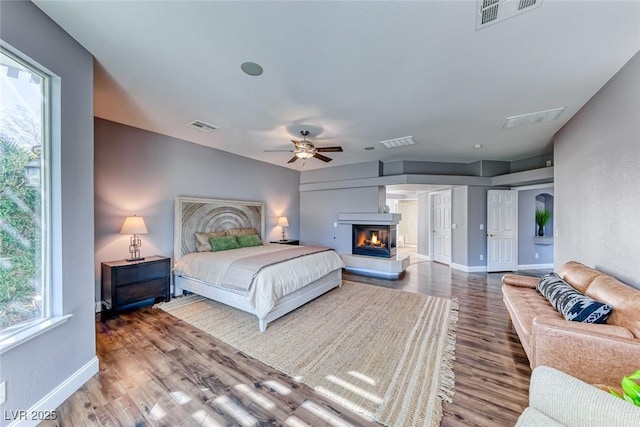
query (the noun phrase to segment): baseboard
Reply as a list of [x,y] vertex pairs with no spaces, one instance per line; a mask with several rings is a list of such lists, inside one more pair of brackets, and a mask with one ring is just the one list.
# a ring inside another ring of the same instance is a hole
[[554,268],[554,264],[550,263],[552,264],[536,264],[518,265],[518,270],[537,270],[548,269],[552,269]]
[[415,254],[416,257],[420,259],[426,260],[427,261],[431,261],[430,256],[421,254]]
[[[90,379],[99,372],[99,361],[96,355],[90,361],[74,373],[29,409],[26,413],[27,419],[29,414],[50,412],[54,410],[58,407],[75,392]],[[25,427],[36,426],[43,420],[22,420],[18,419],[10,423],[8,427]]]
[[98,313],[102,311],[102,303],[101,301],[97,301],[96,303],[95,301],[95,312]]
[[475,273],[484,272],[488,271],[486,266],[469,266],[453,263],[451,263],[450,266],[451,268],[462,271],[470,273]]

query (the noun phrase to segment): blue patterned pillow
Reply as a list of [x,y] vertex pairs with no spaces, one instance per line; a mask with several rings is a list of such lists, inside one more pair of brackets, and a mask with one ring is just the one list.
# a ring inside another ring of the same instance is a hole
[[561,313],[566,320],[590,323],[605,323],[612,311],[612,307],[608,305],[594,300],[576,290],[554,273],[550,273],[541,277],[537,286],[537,290]]

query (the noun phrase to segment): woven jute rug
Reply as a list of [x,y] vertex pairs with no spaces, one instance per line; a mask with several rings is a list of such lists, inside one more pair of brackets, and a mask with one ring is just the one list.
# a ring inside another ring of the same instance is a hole
[[442,417],[442,400],[449,401],[453,393],[454,377],[452,369],[458,304],[452,300],[427,296],[343,280],[343,286],[333,290],[270,324],[264,334],[258,331],[257,317],[196,295],[182,297],[160,305],[162,309],[255,358],[311,386],[318,392],[368,418],[390,426],[438,426]]

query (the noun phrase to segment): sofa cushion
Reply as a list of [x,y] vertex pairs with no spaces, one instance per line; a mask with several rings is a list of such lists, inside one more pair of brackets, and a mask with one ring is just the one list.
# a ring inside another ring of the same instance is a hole
[[559,276],[568,283],[580,292],[586,295],[586,290],[596,277],[603,275],[600,271],[595,270],[575,261],[571,261],[564,264],[559,271]]
[[[548,301],[532,289],[521,287],[506,285],[502,288],[505,301],[510,312],[515,327],[521,340],[525,339],[521,332],[529,339],[532,333],[533,319],[539,316],[552,317],[562,319],[562,316],[552,307]],[[527,348],[531,344],[527,341]]]
[[625,327],[631,331],[636,338],[640,338],[640,291],[625,284],[610,276],[603,275],[596,278],[589,287],[586,293],[590,297],[603,302],[611,306],[613,310],[607,322],[609,324]]
[[609,305],[596,301],[589,297],[579,292],[553,272],[541,277],[537,289],[563,316],[566,320],[590,323],[605,323],[610,314],[612,309]]

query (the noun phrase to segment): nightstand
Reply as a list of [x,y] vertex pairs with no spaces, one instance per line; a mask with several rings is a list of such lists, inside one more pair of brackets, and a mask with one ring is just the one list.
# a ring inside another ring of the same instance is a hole
[[137,304],[147,300],[156,300],[161,299],[168,302],[170,298],[170,258],[159,256],[147,256],[144,260],[136,261],[119,260],[101,263],[103,318],[111,317],[117,310],[132,308]]
[[295,245],[299,245],[299,240],[280,240],[278,241],[270,241],[270,243],[275,244]]

